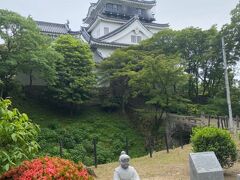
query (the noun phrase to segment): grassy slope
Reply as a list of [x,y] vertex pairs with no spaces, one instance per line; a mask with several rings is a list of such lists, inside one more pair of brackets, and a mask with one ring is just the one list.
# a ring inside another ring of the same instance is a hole
[[[82,129],[87,129],[87,131],[91,137],[98,136],[99,138],[99,142],[103,140],[103,141],[107,142],[108,140],[113,139],[121,135],[123,136],[121,141],[124,141],[127,136],[129,140],[130,145],[131,143],[130,155],[132,151],[132,154],[136,157],[142,156],[145,152],[144,147],[144,139],[140,132],[135,129],[133,124],[130,123],[128,118],[124,116],[117,113],[110,113],[104,112],[95,107],[87,108],[82,109],[77,115],[73,116],[68,115],[60,110],[54,110],[47,106],[43,105],[30,101],[19,101],[16,105],[20,111],[28,114],[30,118],[42,128],[48,127],[54,124],[56,124],[62,128],[72,127]],[[122,149],[119,149],[119,153],[120,153]],[[109,143],[108,146],[112,146]]]
[[[48,107],[27,101],[29,102],[24,102],[18,103],[17,107],[23,112],[28,113],[30,117],[42,127],[47,127],[53,123],[58,123],[61,127],[74,126],[91,126],[93,130],[92,134],[97,133],[101,133],[106,135],[113,134],[120,129],[125,129],[126,134],[131,138],[135,140],[136,145],[132,151],[139,152],[144,151],[138,148],[143,146],[142,142],[143,140],[140,134],[134,130],[133,126],[129,123],[127,118],[120,115],[116,113],[112,114],[105,113],[100,111],[96,108],[86,109],[83,112],[76,116],[72,117],[65,115],[61,112],[57,112],[52,110]],[[189,179],[188,170],[188,156],[191,151],[191,145],[185,146],[183,150],[179,148],[170,151],[168,155],[165,151],[158,152],[153,154],[153,158],[151,159],[147,156],[136,158],[131,160],[131,164],[136,168],[140,175],[141,179],[146,180],[185,180]],[[99,168],[94,169],[97,175],[99,180],[107,180],[112,179],[114,168],[118,166],[118,162],[101,165],[97,167]],[[240,163],[236,163],[234,167],[225,171],[225,180],[236,180],[235,175],[239,173]]]
[[[191,147],[191,145],[184,146],[184,149],[179,148],[172,150],[167,155],[166,151],[161,151],[153,154],[153,158],[146,156],[140,158],[132,159],[130,163],[132,165],[136,168],[142,180],[188,180],[189,178],[188,156],[191,151]],[[94,170],[97,175],[99,180],[107,180],[112,179],[113,171],[118,165],[118,163],[111,163],[109,164],[102,165],[95,169]],[[235,180],[240,168],[240,163],[236,163],[233,167],[225,171],[225,180]]]

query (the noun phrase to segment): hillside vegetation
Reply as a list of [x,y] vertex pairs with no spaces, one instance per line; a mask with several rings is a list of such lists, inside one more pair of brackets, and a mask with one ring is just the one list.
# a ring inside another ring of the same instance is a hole
[[60,155],[59,140],[61,140],[63,144],[63,157],[72,160],[76,162],[81,161],[88,165],[93,165],[93,139],[96,138],[98,142],[97,145],[98,163],[101,164],[116,161],[121,151],[125,149],[126,143],[126,138],[128,138],[129,144],[129,153],[134,157],[138,157],[143,155],[146,153],[144,147],[144,139],[143,137],[130,122],[128,118],[118,113],[107,113],[96,107],[83,107],[76,115],[72,116],[66,114],[60,109],[53,109],[49,106],[41,104],[29,100],[27,101],[23,101],[16,103],[20,111],[27,113],[34,122],[40,125],[41,131],[38,141],[41,147],[39,155],[45,155],[58,156]]

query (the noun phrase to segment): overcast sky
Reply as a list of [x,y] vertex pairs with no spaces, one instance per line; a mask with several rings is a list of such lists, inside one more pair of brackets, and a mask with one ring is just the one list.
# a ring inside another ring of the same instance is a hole
[[[153,10],[156,15],[157,22],[162,23],[169,23],[172,29],[180,29],[191,26],[198,27],[205,29],[209,29],[212,25],[217,24],[219,29],[224,24],[230,22],[230,11],[235,7],[239,0],[157,0],[157,7]],[[0,0],[0,9],[6,9],[11,10],[19,13],[24,16],[31,15],[34,19],[38,20],[61,23],[65,23],[68,19],[70,22],[70,26],[72,30],[79,30],[82,23],[82,19],[86,16],[90,2],[95,2],[98,0]]]

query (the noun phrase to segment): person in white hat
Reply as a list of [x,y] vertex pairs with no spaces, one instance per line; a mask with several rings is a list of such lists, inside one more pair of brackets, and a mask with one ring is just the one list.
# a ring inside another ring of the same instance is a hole
[[134,167],[130,166],[129,165],[130,157],[123,151],[122,151],[120,156],[119,158],[120,166],[115,169],[114,173],[113,180],[140,180],[139,176],[137,172]]

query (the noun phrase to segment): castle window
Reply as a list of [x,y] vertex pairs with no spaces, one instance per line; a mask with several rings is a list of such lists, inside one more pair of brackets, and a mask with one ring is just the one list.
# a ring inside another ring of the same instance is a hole
[[136,41],[136,36],[134,35],[131,36],[131,41],[132,43],[136,43],[137,39]]
[[106,5],[106,10],[111,12],[118,13],[122,12],[122,5],[108,3]]
[[131,42],[134,43],[138,43],[142,41],[142,37],[140,36],[132,35],[131,38]]
[[113,4],[113,12],[117,12],[118,8],[119,7],[115,4]]
[[108,11],[112,11],[113,9],[113,4],[109,3],[105,5],[107,6],[106,7]]
[[104,35],[108,34],[109,32],[109,27],[104,27]]
[[143,9],[138,8],[137,10],[137,14],[140,15],[144,14],[143,13]]
[[117,10],[118,12],[122,12],[122,8],[123,10],[122,5],[117,5]]

